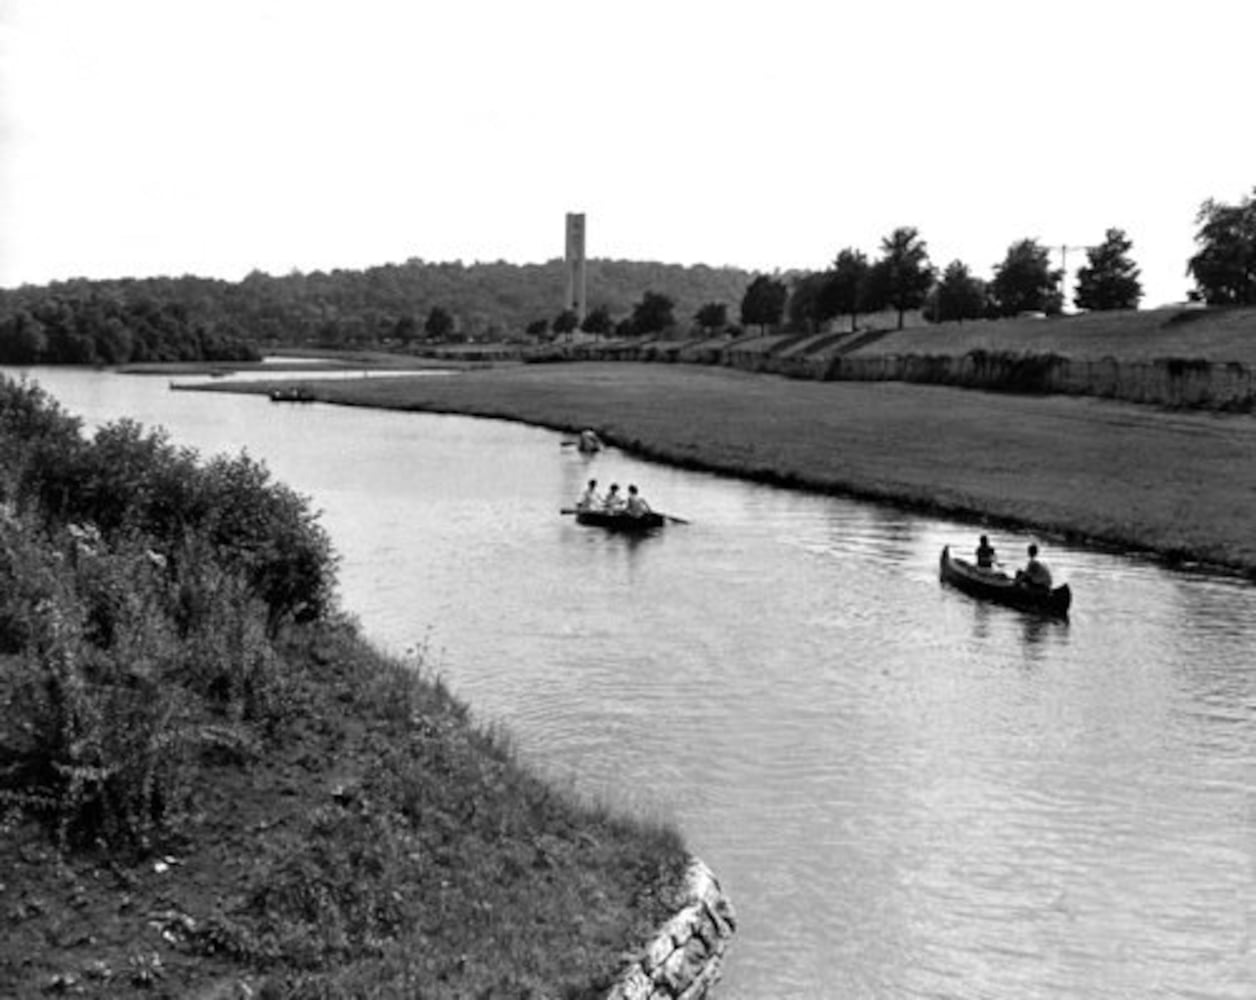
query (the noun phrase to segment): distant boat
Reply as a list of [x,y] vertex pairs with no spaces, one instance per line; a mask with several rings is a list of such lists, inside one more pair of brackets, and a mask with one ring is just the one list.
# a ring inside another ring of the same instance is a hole
[[1071,604],[1071,590],[1067,584],[1048,590],[1020,583],[1002,571],[982,569],[966,560],[950,555],[949,546],[944,546],[940,559],[940,579],[969,595],[1024,610],[1037,612],[1061,618],[1067,617]]
[[299,386],[271,390],[270,396],[271,402],[315,402],[315,396],[309,390]]
[[597,434],[591,430],[585,430],[580,432],[578,439],[574,441],[562,441],[562,447],[575,447],[579,452],[590,454],[599,452],[604,446]]

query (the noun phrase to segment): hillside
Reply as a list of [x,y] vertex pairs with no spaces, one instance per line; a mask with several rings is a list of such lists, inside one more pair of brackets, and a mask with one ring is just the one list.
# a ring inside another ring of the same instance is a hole
[[850,352],[854,356],[918,354],[960,356],[977,349],[993,352],[1055,354],[1078,360],[1098,360],[1109,356],[1124,361],[1149,361],[1158,358],[1200,359],[1221,363],[1237,362],[1249,366],[1256,365],[1256,308],[1193,308],[1171,307],[1154,310],[1092,313],[1043,319],[1024,318],[919,326],[887,333]]
[[[454,319],[455,340],[516,338],[535,320],[553,320],[564,309],[565,265],[558,258],[542,264],[427,262],[415,259],[358,271],[340,270],[272,276],[255,271],[237,283],[191,276],[91,281],[84,279],[0,291],[0,355],[15,364],[49,360],[79,363],[125,363],[135,360],[192,360],[210,355],[194,349],[203,340],[268,344],[317,342],[330,348],[419,338],[430,311],[439,307]],[[686,328],[702,304],[723,303],[734,317],[753,274],[735,268],[594,259],[587,264],[587,293],[590,310],[603,305],[615,320],[627,317],[648,290],[672,299],[678,324]],[[149,327],[174,329],[192,348],[165,353],[153,346],[134,358],[128,348],[146,339]]]

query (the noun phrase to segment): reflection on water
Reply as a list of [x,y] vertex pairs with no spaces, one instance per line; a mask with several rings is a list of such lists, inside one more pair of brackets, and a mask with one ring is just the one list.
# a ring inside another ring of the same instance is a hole
[[[1256,888],[1256,678],[1249,665],[1256,635],[1256,593],[1247,585],[1164,572],[1145,564],[1053,545],[1045,553],[1055,575],[1074,589],[1072,620],[1057,623],[979,602],[938,583],[937,560],[942,544],[974,545],[974,529],[861,504],[780,491],[641,463],[614,451],[581,457],[550,433],[498,422],[320,407],[275,407],[261,399],[142,389],[143,382],[94,373],[52,373],[53,392],[93,420],[128,412],[203,450],[247,448],[317,504],[343,556],[343,598],[377,640],[399,651],[426,637],[440,671],[483,717],[505,721],[527,758],[580,788],[674,818],[733,894],[742,920],[720,997],[1252,997]],[[587,480],[637,482],[655,506],[693,521],[640,540],[608,535],[559,516]],[[1001,551],[1022,552],[1027,538],[994,533]]]

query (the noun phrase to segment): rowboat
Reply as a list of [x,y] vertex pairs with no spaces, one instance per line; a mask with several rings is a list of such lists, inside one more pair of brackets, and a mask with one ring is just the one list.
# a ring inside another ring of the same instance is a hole
[[1071,592],[1067,583],[1050,590],[1019,583],[1000,570],[980,568],[967,560],[950,555],[949,546],[944,546],[940,559],[940,579],[969,595],[1020,609],[1066,619],[1071,603]]
[[578,509],[574,511],[576,522],[582,525],[600,527],[613,532],[640,533],[663,527],[668,519],[665,515],[650,511],[640,515],[634,515],[623,512],[613,512],[601,510],[582,510]]

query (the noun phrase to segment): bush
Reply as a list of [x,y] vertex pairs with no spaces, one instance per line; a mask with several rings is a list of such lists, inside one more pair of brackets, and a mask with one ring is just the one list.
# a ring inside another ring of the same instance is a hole
[[46,817],[63,842],[150,845],[155,837],[176,829],[193,796],[198,768],[205,753],[241,759],[255,754],[258,739],[291,713],[293,684],[269,640],[284,621],[320,618],[332,610],[334,558],[329,541],[304,499],[271,479],[265,467],[245,455],[199,464],[193,451],[173,447],[164,434],[125,420],[104,427],[89,441],[38,387],[1,380],[0,385],[0,457],[5,458],[0,509],[0,800]]

